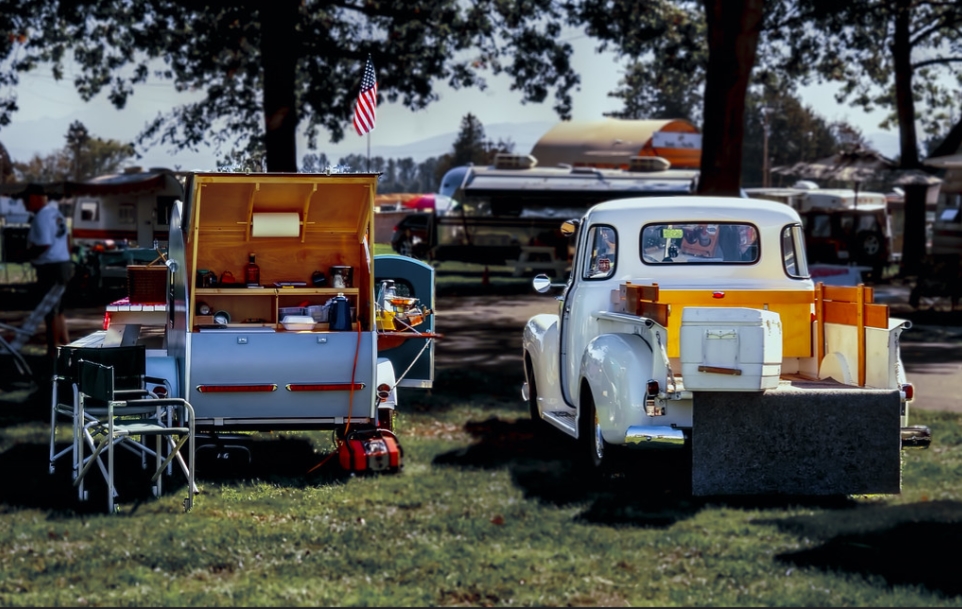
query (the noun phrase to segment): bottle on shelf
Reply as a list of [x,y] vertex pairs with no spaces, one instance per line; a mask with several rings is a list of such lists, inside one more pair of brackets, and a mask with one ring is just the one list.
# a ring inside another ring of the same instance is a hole
[[245,267],[244,273],[245,275],[245,281],[248,287],[259,287],[260,283],[260,278],[259,267],[255,261],[255,253],[249,253],[249,261]]

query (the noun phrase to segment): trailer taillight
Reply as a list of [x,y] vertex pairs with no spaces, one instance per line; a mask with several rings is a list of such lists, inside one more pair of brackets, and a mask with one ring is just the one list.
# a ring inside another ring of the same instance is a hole
[[102,328],[105,331],[109,329],[110,321],[110,314],[109,312],[105,312],[103,321]]
[[390,394],[391,386],[385,383],[383,383],[377,386],[377,396],[381,401],[387,400]]
[[905,383],[900,386],[900,389],[904,396],[906,401],[912,401],[914,398],[914,385],[910,383]]
[[254,384],[252,385],[197,385],[197,391],[201,393],[229,393],[252,392],[274,392],[277,388],[277,384]]
[[716,291],[712,293],[712,298],[717,299],[722,299],[726,296],[724,291]]
[[336,391],[359,390],[364,388],[364,383],[294,383],[286,385],[287,390],[293,392],[316,391]]

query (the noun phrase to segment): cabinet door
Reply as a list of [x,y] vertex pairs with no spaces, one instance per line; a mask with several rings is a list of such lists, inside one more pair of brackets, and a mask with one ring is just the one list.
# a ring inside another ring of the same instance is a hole
[[[432,266],[410,257],[391,254],[374,256],[374,285],[376,294],[382,280],[393,279],[399,296],[410,296],[418,298],[421,304],[433,311],[435,306],[435,270]],[[403,387],[432,388],[434,373],[434,340],[425,338],[408,338],[396,347],[378,350],[378,357],[386,357],[391,360],[395,370],[395,374],[399,376],[410,366],[408,373],[397,385]],[[435,315],[431,314],[416,328],[420,333],[435,333]],[[425,348],[425,342],[429,343]]]

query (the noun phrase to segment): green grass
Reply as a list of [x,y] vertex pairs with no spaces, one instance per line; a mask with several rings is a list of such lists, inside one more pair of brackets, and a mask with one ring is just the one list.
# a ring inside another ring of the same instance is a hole
[[903,493],[895,496],[790,501],[771,497],[708,500],[687,496],[677,481],[684,460],[645,455],[631,461],[631,467],[608,478],[587,475],[569,462],[570,441],[534,435],[515,387],[473,372],[440,373],[435,391],[406,390],[398,424],[406,465],[399,475],[347,476],[331,463],[308,473],[331,450],[330,432],[261,434],[254,444],[255,461],[249,470],[200,474],[202,490],[191,513],[182,513],[183,484],[173,484],[161,498],[123,502],[119,515],[100,514],[100,495],[86,508],[75,505],[67,474],[46,474],[46,429],[40,413],[31,420],[6,419],[0,430],[0,468],[6,479],[0,495],[0,605],[299,606],[554,605],[653,606],[958,606],[962,600],[955,555],[962,539],[962,428],[956,415],[916,411],[914,423],[930,425],[936,442],[928,451],[905,451]]

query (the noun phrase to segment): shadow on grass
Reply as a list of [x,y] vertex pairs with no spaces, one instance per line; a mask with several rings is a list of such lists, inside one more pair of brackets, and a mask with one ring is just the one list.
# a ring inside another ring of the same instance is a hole
[[845,514],[829,513],[756,522],[773,525],[784,531],[806,538],[823,540],[821,544],[809,549],[777,555],[777,560],[800,567],[854,573],[869,577],[882,577],[890,586],[905,585],[919,585],[948,596],[962,596],[962,581],[959,577],[958,548],[962,546],[962,502],[945,500],[894,506],[862,506]]
[[[86,477],[87,501],[80,501],[77,488],[73,485],[69,453],[58,459],[53,473],[49,473],[49,444],[17,443],[0,454],[0,471],[4,471],[4,483],[0,488],[0,505],[51,511],[51,518],[107,512],[106,483],[101,473],[94,468]],[[341,469],[334,454],[317,453],[307,439],[269,438],[249,441],[250,461],[246,463],[234,452],[230,461],[217,458],[226,451],[199,450],[197,454],[196,482],[202,489],[205,482],[227,484],[264,481],[290,487],[306,487],[347,478],[350,474]],[[119,495],[116,501],[124,513],[134,513],[140,504],[154,500],[148,471],[141,468],[140,458],[125,450],[116,450],[115,455],[115,481]],[[165,496],[186,494],[186,477],[176,464],[170,477],[165,477],[163,492]],[[67,443],[57,442],[57,451],[67,448]],[[198,448],[204,443],[199,437]]]
[[587,504],[577,519],[583,522],[612,526],[628,526],[663,528],[690,517],[708,505],[724,504],[730,507],[747,509],[776,508],[803,505],[830,509],[852,507],[855,503],[845,498],[831,497],[762,496],[740,497],[693,497],[691,493],[691,454],[689,449],[674,451],[612,451],[614,463],[601,472],[579,460],[577,441],[553,429],[537,429],[534,422],[526,418],[510,421],[490,418],[480,422],[468,422],[464,429],[476,440],[469,446],[438,455],[432,462],[436,465],[489,469],[508,469],[516,485],[523,490],[526,497],[557,505]]

